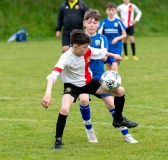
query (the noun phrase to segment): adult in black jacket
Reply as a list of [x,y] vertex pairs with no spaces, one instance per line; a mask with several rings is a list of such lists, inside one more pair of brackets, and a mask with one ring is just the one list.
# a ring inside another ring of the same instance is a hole
[[66,0],[60,7],[59,11],[58,16],[56,27],[56,36],[57,38],[61,38],[61,31],[63,27],[62,40],[62,51],[64,52],[68,50],[70,45],[70,32],[74,29],[83,29],[83,17],[85,13],[88,9],[88,8],[84,2],[80,0]]

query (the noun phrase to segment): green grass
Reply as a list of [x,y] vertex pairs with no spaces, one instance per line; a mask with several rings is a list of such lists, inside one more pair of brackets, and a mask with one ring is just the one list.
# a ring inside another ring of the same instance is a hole
[[53,160],[57,159],[70,160],[133,160],[164,160],[168,159],[168,147],[167,143],[168,135],[168,121],[167,117],[168,109],[168,93],[167,86],[168,76],[167,63],[168,65],[167,54],[168,47],[167,45],[168,37],[143,37],[136,38],[137,50],[137,55],[140,60],[138,61],[131,60],[131,52],[128,45],[130,59],[126,61],[122,60],[119,70],[122,80],[122,84],[126,91],[126,102],[124,110],[124,115],[129,119],[139,122],[139,126],[129,131],[139,143],[135,144],[131,144],[125,143],[119,130],[112,127],[111,123],[112,121],[111,117],[102,101],[92,96],[91,107],[92,121],[99,143],[95,144],[91,144],[87,142],[86,134],[79,111],[78,102],[72,105],[63,137],[64,144],[62,151],[54,151],[52,148],[54,143],[55,127],[55,122],[57,118],[61,104],[62,90],[62,84],[59,79],[53,89],[52,98],[52,103],[47,110],[43,109],[40,103],[45,91],[47,82],[45,78],[51,71],[61,54],[61,41],[54,39],[49,39],[41,41],[29,41],[25,43],[19,43],[15,42],[9,43],[0,42],[0,66],[1,70],[0,75],[0,142],[0,160]]
[[[60,6],[65,0],[25,0],[0,0],[0,41],[7,41],[9,37],[15,33],[22,28],[26,28],[29,34],[28,39],[42,39],[48,37],[55,37],[55,32],[56,22],[58,11]],[[131,0],[131,2],[135,4],[140,8],[142,12],[142,16],[139,22],[135,25],[136,27],[135,31],[137,36],[168,36],[167,23],[168,16],[167,11],[168,5],[167,0],[145,0],[141,1],[139,0]],[[88,8],[97,9],[101,15],[101,20],[107,17],[105,10],[106,5],[110,0],[82,0],[87,4]],[[112,0],[118,5],[124,1],[120,0]]]

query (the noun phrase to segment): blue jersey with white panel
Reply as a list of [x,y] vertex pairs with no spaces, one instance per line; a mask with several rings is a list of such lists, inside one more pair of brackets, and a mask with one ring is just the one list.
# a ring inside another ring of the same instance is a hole
[[[101,60],[95,60],[91,59],[90,61],[90,65],[89,67],[91,70],[93,74],[93,78],[96,79],[98,79],[99,80],[101,76],[104,72],[104,62]],[[108,43],[107,39],[104,35],[97,33],[96,34],[96,35],[92,37],[89,38],[91,38],[91,42],[90,46],[94,48],[104,48],[108,49]]]
[[112,40],[117,37],[122,35],[122,31],[125,31],[126,29],[124,25],[121,20],[120,20],[116,18],[114,20],[110,21],[109,21],[107,17],[106,19],[102,20],[99,25],[98,30],[102,31],[102,34],[106,36],[108,41],[108,49],[109,49],[108,51],[115,54],[120,54],[121,56],[122,48],[122,40],[119,40],[116,44],[112,44]]

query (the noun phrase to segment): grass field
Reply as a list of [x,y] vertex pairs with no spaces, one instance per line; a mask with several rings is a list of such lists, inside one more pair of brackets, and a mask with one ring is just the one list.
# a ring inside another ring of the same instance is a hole
[[[0,159],[3,160],[92,160],[168,160],[168,120],[167,116],[168,112],[168,45],[168,37],[136,37],[137,51],[137,55],[140,60],[136,61],[130,59],[126,61],[122,60],[119,70],[122,80],[122,84],[126,91],[126,102],[124,110],[124,114],[129,119],[139,122],[139,126],[129,131],[139,143],[135,144],[131,144],[125,143],[123,138],[119,130],[112,127],[111,123],[112,121],[111,117],[102,101],[92,96],[91,106],[92,120],[93,124],[99,143],[95,144],[90,144],[87,140],[85,131],[79,110],[78,103],[73,104],[67,122],[63,138],[65,144],[62,150],[58,151],[53,150],[55,130],[55,122],[61,105],[62,83],[58,80],[53,89],[52,96],[52,103],[47,110],[43,109],[40,103],[45,91],[47,82],[45,78],[51,71],[61,54],[61,41],[54,39],[50,39],[43,41],[29,41],[25,43],[20,43],[14,42],[10,43],[0,42],[0,121]],[[129,49],[129,56],[131,54]]]

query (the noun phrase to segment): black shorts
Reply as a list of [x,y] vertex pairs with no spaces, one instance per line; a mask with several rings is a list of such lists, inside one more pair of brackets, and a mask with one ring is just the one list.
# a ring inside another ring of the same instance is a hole
[[134,34],[134,26],[132,26],[126,29],[126,33],[131,36],[135,35]]
[[62,46],[70,46],[70,32],[63,32],[62,39]]
[[98,89],[100,86],[101,85],[99,80],[96,80],[92,79],[88,84],[82,87],[79,87],[69,83],[64,83],[64,93],[62,94],[70,94],[73,98],[74,96],[74,102],[76,102],[76,100],[80,94],[85,93],[94,95],[99,98],[101,98],[100,95],[94,93],[98,90]]

